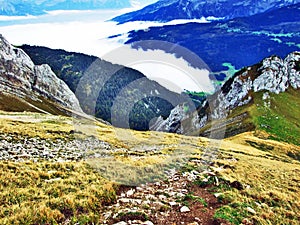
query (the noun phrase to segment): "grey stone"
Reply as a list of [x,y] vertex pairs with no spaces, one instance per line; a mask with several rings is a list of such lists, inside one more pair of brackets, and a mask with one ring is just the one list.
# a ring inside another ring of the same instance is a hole
[[143,222],[142,225],[155,225],[150,221],[145,221],[147,222]]
[[123,221],[119,222],[112,225],[127,225],[127,223]]
[[256,214],[256,212],[253,208],[249,207],[247,207],[246,210],[252,214]]
[[186,206],[184,206],[180,208],[180,212],[183,213],[190,212],[190,209]]

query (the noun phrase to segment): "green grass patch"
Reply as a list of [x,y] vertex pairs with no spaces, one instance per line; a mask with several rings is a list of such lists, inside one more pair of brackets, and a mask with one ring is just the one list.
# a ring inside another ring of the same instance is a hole
[[264,130],[270,134],[270,138],[274,140],[286,142],[291,143],[296,145],[300,145],[300,95],[299,91],[290,88],[289,90],[283,93],[277,94],[270,93],[270,99],[266,101],[270,101],[270,107],[264,105],[262,98],[262,93],[256,93],[255,98],[255,103],[256,107],[252,110],[251,114],[254,122],[258,129]]
[[[269,138],[273,140],[294,144],[300,146],[300,92],[290,87],[287,91],[279,94],[269,93],[269,97],[263,101],[263,96],[265,92],[251,93],[253,101],[246,105],[234,109],[227,118],[228,122],[231,118],[233,122],[228,123],[225,127],[218,128],[221,130],[226,128],[225,137],[229,137],[238,134],[249,131],[260,130],[266,131],[270,136]],[[206,131],[212,128],[214,124],[211,122],[197,132],[192,133],[193,136],[201,133],[205,134]],[[259,150],[267,146],[258,146]],[[243,118],[236,121],[233,119],[241,117]]]
[[188,206],[189,206],[190,202],[199,202],[205,207],[209,206],[207,205],[209,204],[205,201],[206,200],[198,196],[193,195],[193,193],[189,193],[187,194],[179,201],[183,203],[183,205]]
[[230,222],[231,223],[237,225],[241,224],[242,220],[247,217],[249,213],[247,212],[246,207],[244,204],[240,204],[234,203],[236,204],[232,204],[224,206],[220,208],[215,212],[214,217],[216,219],[223,219]]

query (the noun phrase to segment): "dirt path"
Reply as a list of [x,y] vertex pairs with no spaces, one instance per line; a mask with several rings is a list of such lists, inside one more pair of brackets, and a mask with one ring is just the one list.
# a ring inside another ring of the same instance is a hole
[[136,187],[121,186],[118,192],[118,196],[116,204],[111,206],[107,206],[104,216],[107,217],[103,224],[116,224],[120,225],[139,224],[152,225],[150,224],[161,225],[179,225],[183,224],[196,225],[216,225],[220,224],[227,225],[231,223],[214,219],[215,211],[223,205],[218,200],[219,194],[213,192],[214,186],[220,185],[216,174],[207,170],[200,172],[193,170],[188,172],[182,172],[170,171],[166,180],[154,183],[150,183]]

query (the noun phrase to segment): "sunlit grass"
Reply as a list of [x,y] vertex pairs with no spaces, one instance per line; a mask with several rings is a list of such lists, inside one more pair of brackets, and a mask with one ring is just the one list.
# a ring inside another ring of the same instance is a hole
[[275,140],[292,143],[296,145],[300,145],[300,129],[299,125],[300,117],[300,105],[299,98],[300,100],[300,95],[299,91],[291,88],[289,90],[283,93],[278,94],[270,94],[270,99],[264,101],[270,102],[270,106],[266,107],[262,99],[262,93],[257,93],[255,97],[255,103],[257,106],[251,111],[251,115],[254,119],[254,121],[258,129],[263,130],[269,133],[271,138]]
[[22,163],[0,162],[0,175],[1,179],[0,186],[0,224],[56,224],[68,220],[80,222],[80,224],[90,223],[101,224],[101,211],[104,204],[108,204],[114,201],[115,197],[114,184],[102,178],[100,174],[91,169],[86,163],[49,163],[45,162],[39,163]]
[[[229,182],[238,181],[243,185],[244,189],[225,188],[221,185],[216,187],[213,192],[222,192],[220,199],[225,205],[216,211],[215,218],[224,218],[234,224],[240,224],[245,218],[258,224],[298,224],[300,212],[300,163],[296,156],[300,153],[300,147],[295,145],[268,139],[270,134],[260,131],[244,133],[224,140],[220,143],[203,138],[191,137],[155,132],[141,132],[119,129],[100,123],[81,121],[82,130],[75,124],[71,118],[27,113],[12,114],[0,112],[0,132],[17,136],[38,137],[45,139],[63,138],[67,140],[76,137],[72,131],[79,129],[77,135],[83,135],[86,131],[111,145],[113,152],[108,158],[88,159],[78,163],[52,163],[43,161],[38,163],[28,162],[21,163],[5,162],[0,162],[0,224],[58,224],[68,220],[73,224],[101,224],[104,205],[112,203],[116,198],[114,181],[131,186],[143,183],[165,179],[164,171],[173,168],[184,169],[188,167],[201,171],[201,165],[187,163],[189,158],[202,159],[204,152],[210,149],[220,149],[216,153],[218,157],[213,165],[219,178]],[[254,208],[256,215],[247,211],[247,207]]]
[[66,138],[70,137],[70,133],[74,130],[71,119],[66,117],[46,115],[37,113],[5,113],[1,112],[0,121],[0,133],[7,134],[12,134],[16,136],[38,137],[46,139]]
[[[236,190],[232,190],[225,192],[225,196],[229,199],[230,204],[224,208],[220,209],[217,214],[220,218],[221,214],[235,224],[240,224],[242,221],[235,218],[234,214],[243,215],[254,221],[258,224],[298,224],[300,212],[300,198],[299,194],[300,186],[300,163],[288,157],[277,157],[277,152],[267,152],[254,149],[251,152],[248,145],[243,150],[241,145],[241,149],[233,151],[226,149],[221,150],[221,155],[224,154],[218,161],[218,165],[223,165],[227,168],[220,173],[220,176],[230,181],[240,181],[244,186],[244,190],[240,191]],[[253,136],[252,141],[258,144],[264,143],[266,140],[261,140]],[[281,148],[285,149],[295,148],[295,146],[287,144],[281,144]],[[250,213],[245,209],[249,206],[256,210],[256,215]],[[273,142],[275,148],[278,143]],[[248,133],[247,139],[250,138]],[[296,149],[300,152],[300,148]],[[235,159],[233,162],[231,159]],[[239,219],[245,219],[243,217]]]

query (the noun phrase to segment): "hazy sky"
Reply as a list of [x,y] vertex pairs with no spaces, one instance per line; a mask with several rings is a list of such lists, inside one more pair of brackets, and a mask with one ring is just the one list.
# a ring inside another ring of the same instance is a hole
[[134,6],[142,6],[150,4],[159,1],[157,0],[131,0],[131,4]]

